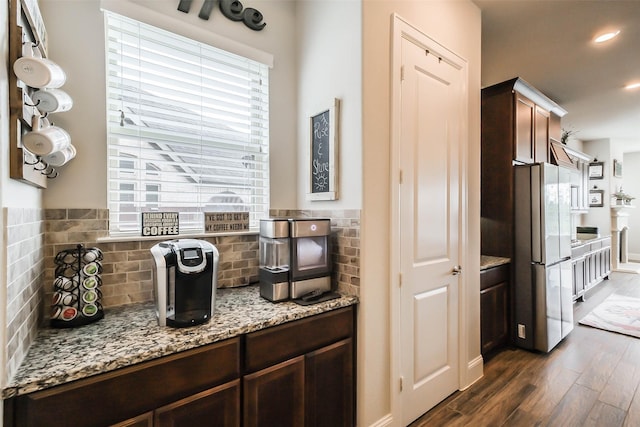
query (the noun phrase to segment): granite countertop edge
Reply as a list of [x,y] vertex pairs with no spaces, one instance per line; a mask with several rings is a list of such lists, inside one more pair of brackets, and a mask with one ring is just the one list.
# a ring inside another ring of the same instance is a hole
[[94,323],[75,328],[56,329],[47,327],[40,329],[24,360],[2,392],[3,399],[38,391],[176,353],[232,338],[248,333],[333,310],[358,304],[358,296],[343,295],[339,298],[307,306],[299,305],[292,301],[273,303],[259,296],[259,288],[253,284],[242,288],[218,289],[216,296],[216,308],[210,321],[201,325],[185,328],[158,327],[154,302],[138,303],[105,309],[105,318]]
[[493,256],[481,255],[481,261],[480,270],[483,271],[491,268],[510,263],[511,259],[510,258]]

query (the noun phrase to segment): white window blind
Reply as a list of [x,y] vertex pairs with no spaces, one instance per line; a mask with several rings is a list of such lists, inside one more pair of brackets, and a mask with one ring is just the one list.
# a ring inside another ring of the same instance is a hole
[[259,219],[268,216],[269,196],[268,137],[269,133],[268,67],[260,63],[106,11],[107,72],[108,190],[111,234],[134,234],[140,232],[140,213],[148,211],[167,211],[180,212],[180,233],[203,231],[203,212],[218,211],[249,211],[251,226],[257,228]]

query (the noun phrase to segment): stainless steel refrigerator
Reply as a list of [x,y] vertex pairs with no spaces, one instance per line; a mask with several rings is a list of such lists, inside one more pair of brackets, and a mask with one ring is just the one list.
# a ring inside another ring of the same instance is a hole
[[535,164],[515,166],[515,212],[514,307],[515,344],[523,348],[549,353],[573,328],[573,318],[571,248],[571,204],[570,169],[546,163]]

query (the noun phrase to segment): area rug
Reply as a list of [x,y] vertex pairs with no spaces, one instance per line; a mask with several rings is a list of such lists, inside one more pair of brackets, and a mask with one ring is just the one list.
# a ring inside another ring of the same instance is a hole
[[586,325],[601,329],[628,335],[640,338],[640,299],[614,294],[612,294],[586,316],[578,322],[581,324]]

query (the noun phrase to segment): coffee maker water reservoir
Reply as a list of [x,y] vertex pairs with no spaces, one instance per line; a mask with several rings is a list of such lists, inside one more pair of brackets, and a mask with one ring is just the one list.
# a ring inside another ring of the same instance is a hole
[[215,295],[217,284],[217,277],[219,254],[215,246],[206,241],[194,239],[178,239],[158,243],[150,249],[156,265],[154,273],[156,304],[156,311],[159,326],[186,327],[207,322],[213,314],[215,307]]

